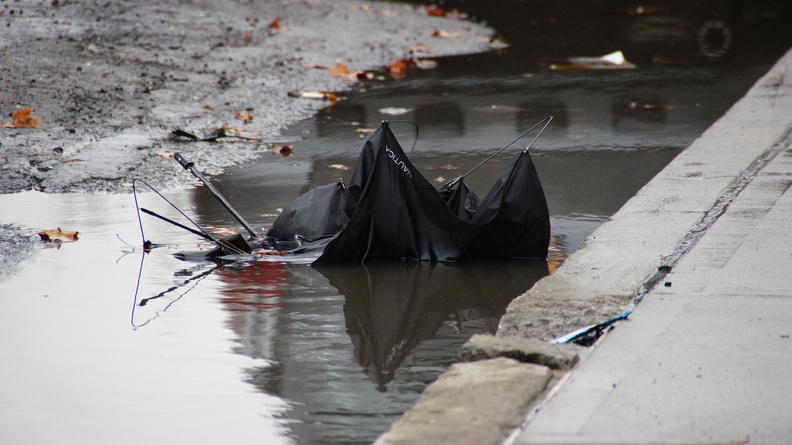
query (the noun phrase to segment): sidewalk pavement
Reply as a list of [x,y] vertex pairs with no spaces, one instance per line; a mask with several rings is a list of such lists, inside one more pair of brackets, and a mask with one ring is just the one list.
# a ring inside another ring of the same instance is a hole
[[[671,269],[638,303],[630,317],[601,339],[591,352],[529,414],[522,427],[506,441],[511,444],[558,443],[614,444],[695,443],[764,443],[781,444],[792,440],[792,222],[792,50],[706,135],[672,163],[638,195],[649,193],[672,178],[682,179],[685,167],[705,168],[700,175],[687,175],[687,184],[680,185],[672,202],[685,203],[685,193],[706,193],[711,163],[722,161],[743,170],[725,189],[697,224],[692,226],[663,264]],[[660,212],[650,224],[679,222]],[[738,152],[758,153],[748,165]],[[736,125],[741,127],[741,134],[717,132]],[[762,121],[763,128],[742,125],[745,121]]]

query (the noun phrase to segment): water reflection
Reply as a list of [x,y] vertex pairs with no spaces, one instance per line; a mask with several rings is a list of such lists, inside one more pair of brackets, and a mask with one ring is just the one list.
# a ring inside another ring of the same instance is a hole
[[316,267],[345,298],[344,311],[346,329],[354,346],[356,359],[370,380],[376,384],[379,390],[384,391],[407,356],[423,341],[431,339],[444,322],[450,321],[461,327],[466,321],[479,320],[491,334],[496,330],[498,321],[511,300],[548,273],[547,262],[491,261],[486,263],[434,264],[407,262],[377,262],[368,264],[330,265]]
[[417,399],[424,387],[455,361],[460,346],[474,333],[494,333],[500,318],[509,302],[549,272],[546,261],[478,261],[453,265],[389,261],[365,264],[342,264],[318,266],[272,262],[251,262],[242,268],[222,266],[214,272],[220,301],[229,310],[227,323],[238,338],[235,352],[257,359],[258,366],[246,368],[246,381],[259,391],[285,399],[291,408],[281,416],[289,422],[292,437],[299,443],[347,443],[370,442]]

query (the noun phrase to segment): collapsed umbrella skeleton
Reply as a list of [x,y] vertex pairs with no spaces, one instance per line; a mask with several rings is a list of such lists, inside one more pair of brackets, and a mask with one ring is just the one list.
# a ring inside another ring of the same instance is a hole
[[[257,234],[244,219],[187,159],[177,153],[175,157],[183,167],[195,175],[246,229],[250,236],[233,235],[215,240],[199,227],[195,230],[139,207],[141,211],[190,231],[216,244],[216,249],[196,254],[203,258],[236,260],[257,257],[256,253],[309,256],[317,264],[392,259],[435,262],[453,262],[480,256],[514,259],[546,259],[550,238],[549,212],[543,190],[528,150],[552,118],[547,117],[473,169],[437,189],[415,168],[396,139],[387,121],[383,123],[364,144],[348,187],[342,182],[317,187],[299,197],[286,207],[264,236]],[[480,199],[464,182],[465,177],[528,133],[541,126],[535,138],[504,171],[484,198]],[[146,247],[154,246],[143,236]],[[195,254],[184,253],[182,256],[194,258]]]

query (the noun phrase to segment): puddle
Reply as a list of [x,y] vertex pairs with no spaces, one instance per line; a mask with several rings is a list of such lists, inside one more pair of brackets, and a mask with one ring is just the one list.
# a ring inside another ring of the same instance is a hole
[[[231,439],[238,442],[303,443],[367,442],[375,437],[416,400],[424,387],[455,361],[458,349],[471,334],[493,332],[508,302],[548,272],[547,262],[491,262],[453,266],[395,262],[315,267],[309,265],[261,262],[242,268],[183,262],[172,256],[177,247],[157,248],[147,255],[125,244],[141,245],[132,195],[49,195],[27,192],[0,196],[1,207],[24,210],[10,219],[34,229],[59,226],[66,230],[79,230],[79,240],[49,249],[39,249],[18,265],[18,272],[1,283],[4,361],[0,373],[4,381],[0,416],[14,427],[14,442],[115,442],[187,438],[199,443]],[[195,249],[195,237],[177,228],[147,220],[144,224],[147,239],[181,243],[181,248]],[[168,192],[166,196],[186,212],[198,210],[193,191]],[[154,194],[142,194],[140,204],[160,213],[170,214]],[[137,300],[132,301],[141,271]],[[139,432],[141,422],[148,433]]]

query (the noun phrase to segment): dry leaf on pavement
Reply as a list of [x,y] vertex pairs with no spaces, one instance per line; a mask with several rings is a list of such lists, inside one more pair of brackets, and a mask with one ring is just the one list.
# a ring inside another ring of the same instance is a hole
[[4,123],[0,126],[7,128],[37,128],[41,122],[41,119],[31,117],[31,113],[35,110],[31,108],[23,108],[16,111],[12,114],[13,121],[10,123]]

